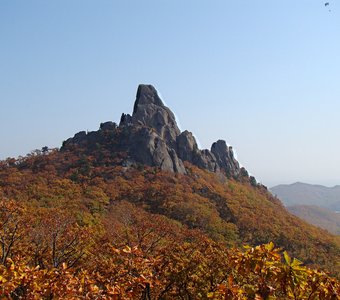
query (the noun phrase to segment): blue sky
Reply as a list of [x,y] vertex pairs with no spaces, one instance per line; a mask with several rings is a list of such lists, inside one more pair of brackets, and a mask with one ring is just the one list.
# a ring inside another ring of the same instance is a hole
[[129,114],[132,110],[138,83],[152,83],[160,92],[168,106],[174,111],[180,122],[182,130],[187,129],[193,132],[203,147],[207,148],[218,139],[224,139],[234,147],[241,163],[264,184],[269,185],[299,181],[329,185],[340,184],[340,117],[340,1],[330,1],[331,13],[320,0],[244,1],[179,1],[175,0],[111,1],[63,0],[35,1],[0,0],[0,102],[1,106],[0,131],[0,159],[12,156],[24,155],[42,146],[59,147],[64,140],[81,130],[96,130],[101,122],[112,120],[118,122],[122,111]]

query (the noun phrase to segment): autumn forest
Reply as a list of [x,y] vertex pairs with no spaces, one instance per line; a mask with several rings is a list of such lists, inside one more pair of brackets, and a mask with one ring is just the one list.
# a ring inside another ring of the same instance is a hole
[[229,178],[215,174],[186,163],[187,174],[175,174],[147,166],[127,167],[121,164],[125,153],[113,153],[98,144],[95,151],[75,146],[70,150],[45,149],[33,151],[29,156],[1,161],[0,170],[0,284],[1,299],[338,299],[339,293],[339,239],[322,230],[312,226],[289,214],[278,200],[261,185],[254,186],[247,180]]

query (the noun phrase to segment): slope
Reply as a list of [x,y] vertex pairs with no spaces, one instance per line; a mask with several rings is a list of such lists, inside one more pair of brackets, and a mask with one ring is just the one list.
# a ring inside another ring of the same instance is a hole
[[119,126],[112,122],[103,123],[98,131],[86,133],[82,131],[64,142],[61,150],[43,149],[34,151],[27,157],[2,161],[0,167],[0,196],[38,207],[68,207],[75,212],[78,220],[81,224],[96,224],[118,203],[128,202],[148,213],[155,215],[162,215],[173,222],[191,230],[197,230],[212,239],[230,246],[245,244],[257,245],[271,241],[289,251],[291,255],[310,265],[320,266],[338,275],[340,266],[334,263],[340,255],[339,238],[306,223],[291,214],[282,206],[281,202],[270,194],[264,186],[257,184],[255,178],[249,176],[246,170],[240,167],[233,154],[232,148],[223,141],[218,141],[212,145],[211,150],[199,150],[192,134],[187,131],[179,132],[173,113],[165,106],[152,86],[142,84],[138,89],[132,116],[123,114]]
[[296,205],[292,206],[287,206],[288,211],[309,223],[327,230],[332,233],[339,235],[340,233],[340,214],[335,212],[328,209],[317,206],[309,205]]

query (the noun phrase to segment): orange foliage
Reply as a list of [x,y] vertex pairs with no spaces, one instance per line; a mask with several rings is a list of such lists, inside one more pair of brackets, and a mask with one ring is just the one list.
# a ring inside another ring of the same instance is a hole
[[[43,154],[36,152],[25,158],[9,159],[0,163],[0,264],[0,298],[29,299],[201,299],[334,299],[339,296],[339,282],[323,272],[308,268],[273,246],[272,241],[312,267],[321,267],[339,276],[340,266],[336,263],[340,255],[339,239],[290,215],[279,202],[261,186],[254,187],[247,183],[237,182],[187,165],[189,175],[176,175],[148,167],[128,168],[116,164],[124,154],[115,155],[103,150],[87,154],[80,150],[61,153],[55,150]],[[244,250],[239,250],[243,244],[253,245]]]

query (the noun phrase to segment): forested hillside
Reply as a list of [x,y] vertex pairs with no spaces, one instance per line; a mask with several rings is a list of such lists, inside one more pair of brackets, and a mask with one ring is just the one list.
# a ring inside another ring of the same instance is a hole
[[278,250],[271,245],[242,250],[242,246],[246,244],[254,246],[271,242],[313,268],[322,268],[335,276],[339,276],[339,240],[326,232],[309,225],[288,213],[277,199],[270,195],[264,187],[223,177],[186,163],[187,175],[176,174],[145,166],[137,168],[120,166],[116,156],[103,158],[101,150],[95,151],[90,155],[80,148],[72,151],[61,152],[57,150],[36,151],[29,156],[18,160],[10,159],[1,162],[0,174],[2,262],[1,273],[2,293],[16,299],[22,295],[40,295],[49,299],[50,295],[61,297],[68,295],[108,298],[120,297],[138,299],[208,298],[221,299],[226,295],[232,295],[230,299],[241,299],[258,296],[264,299],[269,295],[294,299],[294,295],[321,294],[327,299],[333,299],[339,286],[337,282],[321,272],[308,270],[286,256],[287,262],[283,262]]
[[293,206],[287,206],[288,211],[309,223],[319,227],[325,229],[334,234],[340,235],[340,214],[325,208],[317,206],[309,205],[297,205]]
[[335,299],[339,296],[340,256],[340,240],[326,231],[308,224],[289,213],[279,201],[241,167],[234,156],[232,147],[221,140],[213,143],[210,150],[200,150],[193,135],[189,131],[180,132],[172,112],[165,106],[152,86],[140,85],[132,116],[123,114],[119,126],[112,122],[102,123],[98,131],[79,133],[64,142],[61,150],[44,147],[18,159],[10,158],[0,162],[0,298],[9,299],[227,299]]

